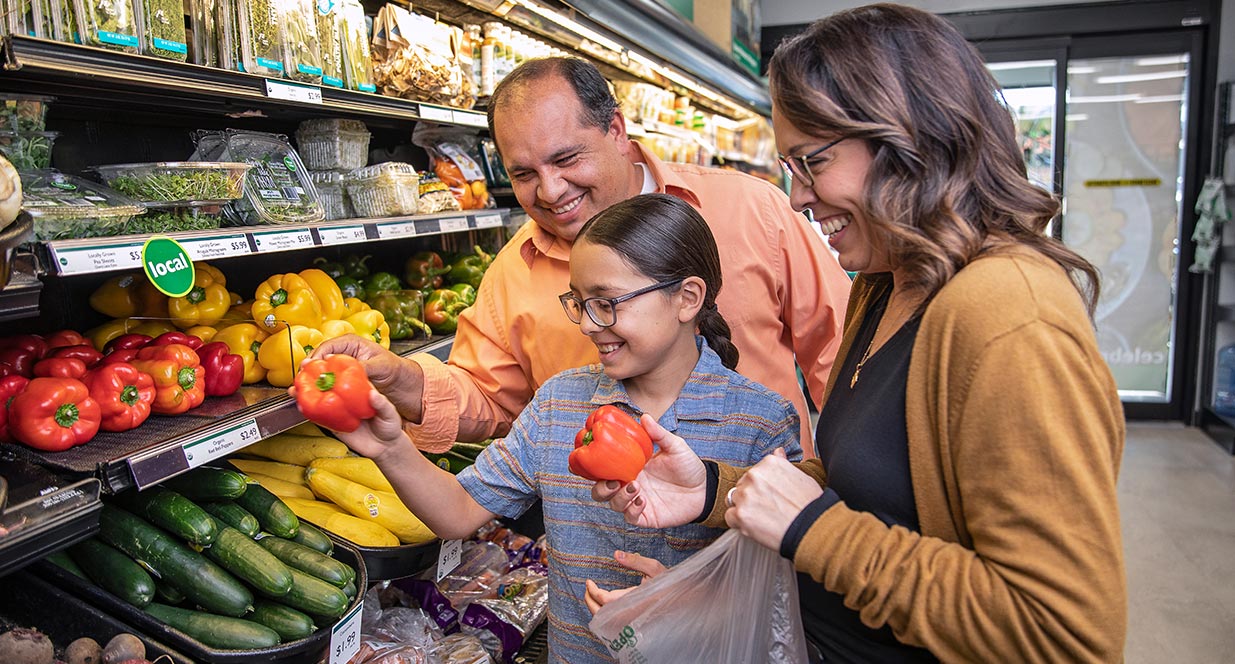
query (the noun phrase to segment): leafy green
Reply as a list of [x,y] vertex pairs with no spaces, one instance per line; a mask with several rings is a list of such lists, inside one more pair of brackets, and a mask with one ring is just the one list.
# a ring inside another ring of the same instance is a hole
[[19,170],[29,170],[46,168],[50,166],[52,146],[55,136],[54,132],[30,132],[0,137],[0,152]]
[[145,175],[122,175],[109,179],[108,185],[118,191],[142,200],[173,201],[200,200],[223,200],[236,198],[239,192],[240,184],[239,179],[226,169],[204,170],[163,173],[152,173]]
[[[85,0],[81,5],[86,16],[79,18],[86,27],[87,34],[81,35],[84,44],[134,53],[138,53],[136,18],[132,10],[132,3],[128,0]],[[132,38],[131,44],[125,37]]]
[[148,210],[145,214],[133,217],[127,224],[126,232],[131,234],[214,229],[220,227],[220,219],[218,215],[200,213],[195,210],[182,210],[164,211]]
[[145,23],[146,52],[163,58],[183,61],[187,60],[186,33],[183,8],[181,0],[143,0]]

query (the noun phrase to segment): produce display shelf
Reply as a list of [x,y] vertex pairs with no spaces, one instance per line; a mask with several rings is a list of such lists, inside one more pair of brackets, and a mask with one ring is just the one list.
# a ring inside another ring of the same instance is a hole
[[[100,432],[87,444],[56,453],[44,453],[20,445],[9,448],[13,454],[58,472],[70,475],[97,475],[106,491],[116,493],[134,487],[140,490],[291,428],[305,421],[285,389],[264,385],[249,385],[228,397],[210,397],[197,409],[175,416],[152,416],[136,430],[120,433]],[[448,336],[420,342],[396,345],[396,351],[403,355],[425,352],[444,360],[454,339]]]
[[15,268],[10,276],[9,283],[0,290],[0,321],[6,321],[37,316],[39,312],[39,302],[42,289],[42,283],[34,273],[32,268],[30,271]]
[[[505,226],[511,223],[511,210],[504,208],[371,219],[352,219],[296,225],[231,227],[202,231],[173,232],[166,234],[181,243],[193,260],[216,260],[275,252],[436,235]],[[46,253],[43,257],[44,265],[61,276],[140,269],[142,248],[150,235],[120,236],[49,241],[41,244]]]
[[2,47],[3,80],[38,84],[41,91],[64,98],[105,99],[109,103],[138,108],[174,108],[227,115],[238,113],[238,107],[251,106],[318,108],[329,114],[372,116],[404,120],[427,119],[438,123],[487,128],[487,118],[483,112],[437,106],[377,94],[274,80],[251,74],[19,35],[6,35]]
[[98,513],[100,509],[100,482],[94,478],[67,478],[51,473],[12,454],[8,445],[0,453],[0,576],[7,574],[51,552],[70,545],[87,537],[98,529]]

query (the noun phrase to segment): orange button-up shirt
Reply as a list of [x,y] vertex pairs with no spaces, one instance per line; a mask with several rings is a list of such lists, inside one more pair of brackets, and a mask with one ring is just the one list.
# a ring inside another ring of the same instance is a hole
[[[680,197],[700,211],[717,239],[724,281],[716,302],[732,331],[732,338],[741,355],[737,371],[780,393],[795,404],[801,417],[801,440],[805,456],[814,456],[805,398],[795,372],[795,358],[819,407],[840,340],[850,285],[849,278],[802,215],[794,212],[783,192],[766,182],[739,172],[662,162],[635,142],[640,160],[648,166],[660,192]],[[460,316],[452,350],[446,364],[425,353],[412,356],[424,371],[422,422],[405,427],[418,447],[429,452],[446,450],[455,440],[472,441],[503,435],[542,383],[562,370],[600,362],[596,347],[563,312],[557,295],[569,290],[569,244],[528,221],[499,252],[482,281],[476,303]]]

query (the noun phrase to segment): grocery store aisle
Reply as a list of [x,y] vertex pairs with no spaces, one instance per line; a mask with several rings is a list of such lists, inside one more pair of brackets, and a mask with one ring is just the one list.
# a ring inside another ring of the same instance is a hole
[[1127,664],[1168,662],[1193,663],[1230,662],[1235,652],[1235,633],[1229,629],[1235,612],[1235,481],[1235,458],[1221,450],[1200,430],[1177,423],[1130,423],[1119,485],[1119,491],[1129,591],[1129,625],[1126,655]]

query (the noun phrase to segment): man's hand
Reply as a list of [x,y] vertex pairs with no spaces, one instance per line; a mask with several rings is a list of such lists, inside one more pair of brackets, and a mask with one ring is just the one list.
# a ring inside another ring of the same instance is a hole
[[379,392],[391,401],[403,419],[413,423],[420,423],[422,417],[423,373],[417,362],[402,358],[370,340],[357,335],[346,335],[325,341],[312,352],[308,359],[324,357],[331,354],[346,354],[357,358],[364,366],[369,380]]
[[681,438],[666,431],[652,417],[644,416],[640,421],[659,450],[648,462],[634,481],[623,486],[617,481],[596,482],[592,490],[593,499],[599,502],[608,502],[612,509],[623,513],[628,524],[651,528],[663,528],[682,525],[691,522],[699,516],[706,501],[706,471],[701,460]]

